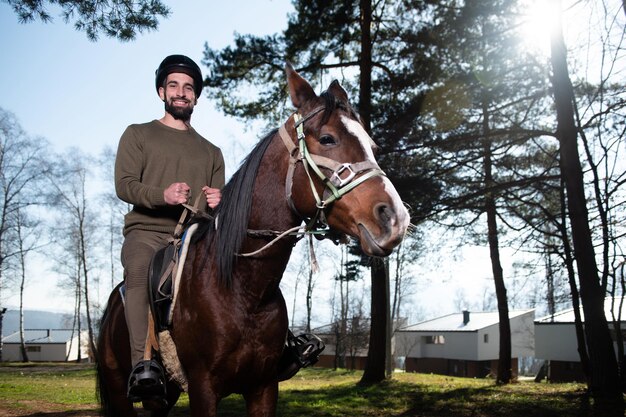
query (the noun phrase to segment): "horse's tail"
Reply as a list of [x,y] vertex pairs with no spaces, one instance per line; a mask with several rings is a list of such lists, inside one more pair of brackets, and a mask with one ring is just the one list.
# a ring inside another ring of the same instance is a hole
[[119,388],[119,375],[115,374],[115,366],[111,362],[115,363],[117,359],[115,352],[111,351],[110,339],[114,337],[116,322],[116,308],[123,303],[120,298],[120,288],[123,283],[120,283],[112,292],[108,300],[99,323],[99,331],[97,343],[96,364],[96,396],[100,405],[100,415],[106,417],[120,417],[120,396],[125,400],[126,398],[125,392],[118,392]]

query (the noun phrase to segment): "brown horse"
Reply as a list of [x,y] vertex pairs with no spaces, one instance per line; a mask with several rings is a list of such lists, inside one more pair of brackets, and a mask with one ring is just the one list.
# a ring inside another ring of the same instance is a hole
[[[177,301],[172,316],[171,337],[187,380],[191,416],[216,416],[218,401],[232,393],[241,393],[245,399],[248,416],[275,416],[278,393],[278,364],[285,342],[288,326],[287,310],[279,285],[293,248],[299,236],[288,235],[269,245],[267,236],[262,231],[286,231],[305,223],[307,231],[323,227],[336,234],[345,234],[359,240],[362,249],[368,256],[387,256],[402,240],[409,222],[409,216],[395,189],[375,162],[373,150],[375,146],[349,103],[345,90],[335,80],[321,96],[288,64],[286,70],[290,97],[297,111],[279,130],[275,130],[259,142],[223,190],[222,200],[216,211],[216,222],[211,221],[191,246],[184,267]],[[126,395],[127,381],[131,368],[128,335],[121,298],[117,290],[109,298],[107,310],[102,320],[98,348],[99,392],[104,415],[120,417],[137,415]],[[182,391],[176,383],[167,382],[168,403],[171,409]],[[153,412],[152,416],[167,416],[167,409]]]

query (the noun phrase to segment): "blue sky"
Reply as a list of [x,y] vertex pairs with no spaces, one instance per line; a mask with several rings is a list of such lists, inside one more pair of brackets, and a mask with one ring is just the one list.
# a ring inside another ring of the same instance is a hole
[[[0,2],[0,66],[2,73],[0,80],[0,107],[14,113],[24,130],[30,134],[47,138],[58,151],[77,146],[87,153],[96,154],[104,147],[116,148],[120,136],[127,125],[151,120],[162,116],[163,108],[154,88],[154,71],[165,56],[176,53],[188,55],[200,65],[205,41],[213,48],[222,48],[232,43],[234,33],[262,35],[279,32],[287,26],[287,14],[294,10],[289,0],[261,0],[195,1],[165,2],[170,6],[171,14],[168,19],[161,20],[157,31],[141,33],[135,41],[125,43],[101,36],[97,42],[90,42],[84,33],[75,31],[72,24],[66,24],[53,8],[49,8],[55,21],[46,24],[39,22],[20,24],[13,10],[5,2]],[[230,169],[235,168],[245,150],[262,132],[246,132],[243,125],[217,111],[206,97],[201,97],[191,122],[199,132],[223,149]]]

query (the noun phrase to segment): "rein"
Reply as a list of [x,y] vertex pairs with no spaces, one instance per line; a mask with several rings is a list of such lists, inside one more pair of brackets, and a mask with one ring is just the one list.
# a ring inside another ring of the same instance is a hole
[[[285,185],[286,197],[291,208],[299,217],[306,221],[306,226],[300,225],[283,232],[265,231],[248,231],[249,235],[277,236],[271,241],[256,251],[238,255],[244,257],[254,256],[268,248],[281,239],[289,235],[296,235],[299,239],[306,235],[320,234],[324,237],[329,231],[325,216],[325,209],[364,182],[373,177],[386,175],[375,162],[365,161],[354,163],[341,163],[329,158],[310,153],[305,140],[304,123],[326,108],[321,106],[316,108],[303,118],[298,112],[293,115],[298,146],[295,145],[284,124],[279,128],[279,134],[289,153],[290,159]],[[314,216],[308,220],[298,212],[293,202],[292,196],[293,178],[297,163],[302,163],[308,178],[311,191],[316,201],[317,210]],[[320,197],[315,186],[312,173],[316,175],[325,185],[324,191]],[[322,168],[333,172],[330,176],[325,175]]]

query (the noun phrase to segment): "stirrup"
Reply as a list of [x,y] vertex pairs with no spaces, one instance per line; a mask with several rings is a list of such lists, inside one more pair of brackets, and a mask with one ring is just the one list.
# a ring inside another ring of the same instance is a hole
[[283,381],[291,378],[302,368],[310,366],[317,362],[321,353],[325,348],[324,342],[318,337],[313,334],[306,333],[295,336],[289,330],[288,336],[284,350],[278,366],[278,381]]
[[290,340],[297,353],[297,357],[301,367],[307,367],[315,364],[318,360],[321,353],[325,348],[325,344],[320,338],[313,334],[305,333],[297,336]]
[[144,407],[152,409],[162,408],[167,406],[166,395],[166,383],[163,369],[158,362],[151,360],[143,360],[134,367],[129,376],[127,396],[131,402],[144,402]]

